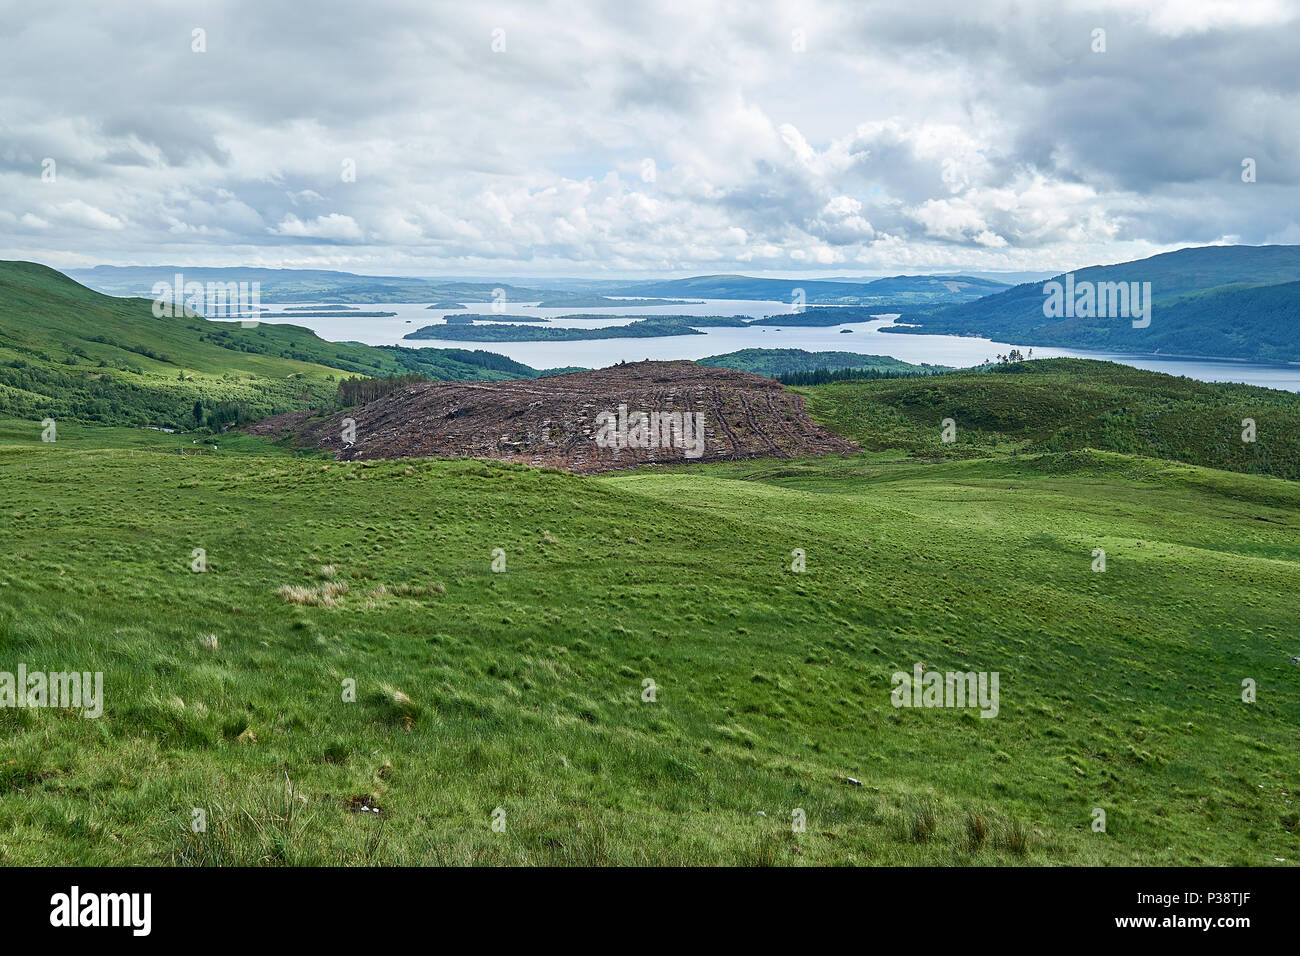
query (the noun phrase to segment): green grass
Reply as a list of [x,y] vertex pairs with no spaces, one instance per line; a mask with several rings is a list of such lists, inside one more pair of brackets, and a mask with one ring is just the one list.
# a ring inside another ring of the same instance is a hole
[[[338,463],[249,448],[196,457],[134,444],[136,432],[76,433],[51,446],[11,424],[0,426],[0,668],[103,670],[107,711],[96,721],[56,710],[0,709],[0,863],[13,864],[1215,864],[1266,865],[1300,858],[1295,794],[1300,696],[1294,601],[1300,582],[1300,486],[1288,481],[1095,451],[933,463],[898,461],[891,450],[827,461],[730,463],[587,478],[479,461]],[[986,721],[970,711],[894,709],[889,675],[921,661],[929,668],[1000,672],[1000,716]],[[789,571],[792,549],[807,549],[807,573]],[[1092,808],[1107,810],[1108,833],[1090,831]],[[208,572],[190,572],[192,548],[206,549]],[[1240,701],[1243,678],[1258,682],[1258,702]],[[1090,571],[1095,547],[1107,549],[1107,572]],[[206,833],[190,831],[193,808],[207,811]],[[493,548],[505,549],[506,573],[491,572]],[[806,812],[807,832],[791,832],[796,807]],[[344,680],[356,680],[356,703],[341,700]],[[657,701],[641,701],[644,679],[656,682]],[[506,810],[505,833],[490,827],[496,807]],[[382,814],[352,812],[367,800]]]
[[[898,449],[923,458],[966,458],[995,455],[1099,449],[1174,460],[1240,472],[1300,478],[1300,395],[1255,386],[1201,382],[1094,360],[1053,359],[998,366],[988,371],[961,371],[920,378],[845,382],[793,389],[806,396],[810,412],[819,422],[873,450]],[[1244,418],[1256,422],[1256,442],[1242,441]],[[956,442],[942,441],[943,420],[954,421]]]
[[[1300,701],[1294,599],[1300,580],[1300,483],[1300,438],[1300,398],[1283,392],[1197,383],[1101,363],[1059,360],[918,379],[839,383],[802,389],[816,418],[867,448],[861,455],[812,461],[732,462],[584,477],[475,460],[339,463],[241,434],[170,434],[138,426],[190,427],[192,402],[263,412],[329,403],[343,374],[519,375],[484,353],[423,353],[329,344],[293,327],[228,328],[196,319],[154,321],[144,301],[103,298],[37,265],[0,264],[0,671],[103,671],[106,712],[96,720],[56,709],[0,708],[0,864],[1268,864],[1300,858],[1295,789]],[[930,670],[998,671],[1001,713],[988,721],[967,710],[893,708],[891,675],[920,661]],[[1257,419],[1259,442],[1240,442],[1241,417]],[[957,442],[940,442],[942,418],[957,421]],[[57,419],[57,442],[40,441],[45,416]],[[1107,833],[1089,829],[1096,807],[1107,810]],[[792,550],[806,550],[807,572],[790,571]],[[1245,678],[1258,683],[1258,701],[1241,702]],[[1094,548],[1106,549],[1107,572],[1092,572]],[[206,573],[190,570],[196,548],[206,552]],[[506,572],[491,571],[495,548],[505,550]],[[206,812],[207,830],[192,832],[194,809]]]
[[[144,427],[108,426],[56,421],[55,441],[59,450],[76,449],[146,451],[173,454],[210,454],[215,444],[217,453],[224,455],[238,454],[262,456],[317,456],[317,451],[292,448],[287,442],[281,443],[235,431],[215,435],[204,431],[168,433]],[[40,422],[0,417],[0,445],[24,445],[40,440],[44,430]]]

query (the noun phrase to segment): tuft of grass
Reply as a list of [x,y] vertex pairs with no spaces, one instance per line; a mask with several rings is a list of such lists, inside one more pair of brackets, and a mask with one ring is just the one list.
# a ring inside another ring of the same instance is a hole
[[997,830],[993,845],[999,851],[1021,858],[1028,856],[1032,837],[1030,831],[1023,823],[1017,820],[1008,820],[1001,823]]
[[973,853],[977,852],[984,846],[988,839],[988,826],[984,818],[980,813],[972,811],[968,813],[965,822],[965,829],[968,852]]
[[201,794],[190,797],[203,816],[196,818],[193,812],[173,815],[170,824],[173,834],[169,862],[178,866],[287,866],[320,865],[329,861],[319,856],[314,829],[315,815],[307,812],[308,799],[297,791],[287,772],[279,785],[258,784],[240,796],[238,802],[198,805],[206,802]]
[[415,720],[420,716],[422,709],[405,693],[387,683],[381,683],[377,691],[371,696],[370,702],[382,721],[393,724],[399,725],[409,732]]
[[320,586],[282,585],[275,593],[287,603],[308,606],[327,607],[337,607],[341,603],[338,599],[349,591],[349,585],[345,582],[330,582]]
[[904,809],[908,837],[915,843],[922,843],[934,837],[938,831],[939,821],[938,806],[932,798],[924,797],[910,802]]

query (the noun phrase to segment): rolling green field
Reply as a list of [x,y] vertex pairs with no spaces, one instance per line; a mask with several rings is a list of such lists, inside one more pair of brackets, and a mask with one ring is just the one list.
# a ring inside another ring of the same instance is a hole
[[[348,463],[297,456],[244,437],[203,456],[176,454],[190,439],[137,430],[70,428],[46,445],[36,423],[0,422],[0,669],[103,671],[104,716],[47,709],[0,709],[0,862],[7,864],[1195,864],[1292,865],[1299,857],[1300,675],[1295,596],[1300,587],[1300,485],[1286,480],[1093,450],[927,462],[886,446],[841,460],[728,463],[587,477],[472,460]],[[968,709],[895,709],[890,674],[925,668],[1000,673],[1000,713],[989,720]],[[838,385],[814,404],[851,432],[869,427]],[[1093,809],[1106,810],[1107,832],[1092,832]],[[1243,679],[1257,682],[1257,702],[1242,702]],[[1093,548],[1106,549],[1107,571],[1093,572]],[[793,549],[806,550],[806,572],[791,571]],[[206,550],[206,572],[191,571],[194,548]],[[794,810],[806,814],[806,832],[792,832]]]

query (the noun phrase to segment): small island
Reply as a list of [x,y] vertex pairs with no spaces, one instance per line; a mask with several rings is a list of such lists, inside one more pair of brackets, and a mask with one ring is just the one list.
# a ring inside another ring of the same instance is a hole
[[886,305],[878,306],[848,306],[808,307],[799,312],[767,316],[752,323],[757,326],[807,327],[832,327],[838,325],[871,321],[906,311],[916,311],[914,306]]
[[376,312],[346,311],[294,311],[277,313],[266,312],[260,313],[256,316],[258,319],[293,318],[369,318],[392,317],[398,314],[390,311]]
[[450,315],[443,318],[447,325],[469,325],[476,321],[489,322],[516,323],[542,323],[550,321],[546,317],[519,315],[469,313],[462,315]]
[[[705,334],[699,329],[710,327],[746,327],[749,323],[744,316],[657,316],[642,318],[624,325],[592,329],[568,328],[541,328],[507,324],[493,325],[468,325],[457,323],[446,323],[426,326],[405,335],[403,339],[437,339],[459,341],[523,342],[528,341],[585,341],[618,338],[647,338]],[[570,315],[562,318],[597,318],[593,316]]]
[[565,292],[548,293],[537,305],[538,308],[611,308],[635,306],[675,306],[703,304],[699,301],[687,300],[644,298],[632,299],[612,298],[604,296]]

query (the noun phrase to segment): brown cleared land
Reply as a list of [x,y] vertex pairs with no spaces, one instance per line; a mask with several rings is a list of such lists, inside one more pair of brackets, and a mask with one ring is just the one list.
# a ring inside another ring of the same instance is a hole
[[[296,444],[327,450],[340,460],[386,459],[410,457],[484,457],[586,473],[643,465],[765,457],[790,458],[857,451],[856,445],[817,426],[807,415],[802,397],[759,375],[725,369],[705,368],[690,362],[643,362],[537,379],[496,382],[421,383],[399,390],[372,402],[324,417],[303,413],[273,416],[248,427],[250,433],[273,437],[292,436]],[[631,412],[704,413],[706,446],[700,458],[686,458],[681,448],[602,448],[596,444],[596,418],[602,411],[617,412],[621,404]],[[354,419],[356,443],[347,448],[342,439],[344,418]]]

